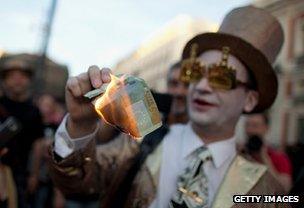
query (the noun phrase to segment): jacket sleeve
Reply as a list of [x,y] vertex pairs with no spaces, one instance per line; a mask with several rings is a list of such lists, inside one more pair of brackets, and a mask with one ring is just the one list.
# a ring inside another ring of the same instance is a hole
[[66,158],[58,158],[52,146],[50,149],[50,160],[49,164],[51,177],[56,187],[58,187],[66,196],[71,195],[86,195],[104,192],[106,192],[113,179],[113,174],[118,173],[130,163],[139,150],[139,144],[124,134],[122,134],[112,140],[104,144],[96,145],[96,138],[89,142],[85,147],[74,152]]

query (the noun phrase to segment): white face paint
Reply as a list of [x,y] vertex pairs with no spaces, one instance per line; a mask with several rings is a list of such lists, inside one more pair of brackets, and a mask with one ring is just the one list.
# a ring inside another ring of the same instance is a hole
[[[222,90],[214,90],[210,87],[206,78],[202,78],[199,82],[190,85],[189,90],[188,97],[189,115],[191,122],[198,126],[207,127],[221,127],[226,126],[234,128],[239,118],[243,111],[246,104],[246,100],[247,92],[244,87],[238,87],[235,89],[226,91]],[[247,82],[248,78],[245,66],[235,57],[229,54],[228,65],[236,69],[237,73],[236,77],[238,81]],[[199,58],[202,64],[208,65],[210,64],[217,63],[221,60],[222,52],[218,50],[210,50],[203,53]]]

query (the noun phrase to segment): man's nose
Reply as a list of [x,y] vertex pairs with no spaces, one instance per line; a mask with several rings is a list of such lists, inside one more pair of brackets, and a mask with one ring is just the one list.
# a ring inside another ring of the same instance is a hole
[[210,93],[214,91],[213,90],[209,84],[208,79],[204,77],[202,78],[201,78],[199,82],[196,84],[195,89],[200,91],[202,92],[206,92]]

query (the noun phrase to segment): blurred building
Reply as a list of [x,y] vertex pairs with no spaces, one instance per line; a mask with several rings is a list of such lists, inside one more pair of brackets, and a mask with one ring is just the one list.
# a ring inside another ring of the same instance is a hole
[[44,60],[44,65],[41,69],[41,56],[34,54],[20,53],[22,54],[10,54],[0,50],[0,70],[2,70],[1,66],[5,61],[10,60],[14,60],[25,63],[29,66],[34,70],[34,74],[37,75],[38,70],[44,70],[40,74],[39,79],[36,75],[36,82],[33,82],[32,87],[33,94],[35,95],[43,93],[47,93],[50,94],[59,100],[64,102],[65,90],[65,85],[68,78],[68,71],[67,66],[57,63],[50,59],[46,57]]
[[266,9],[279,19],[283,27],[285,38],[284,45],[275,65],[279,80],[279,93],[275,103],[270,112],[271,114],[271,131],[269,136],[272,142],[283,147],[287,144],[291,145],[300,142],[304,143],[304,0],[256,0],[252,4]]
[[5,51],[0,48],[0,59],[3,54],[4,56]]
[[131,74],[143,78],[151,88],[160,91],[164,91],[166,88],[166,76],[169,66],[180,59],[183,47],[189,39],[197,34],[208,31],[214,31],[217,29],[217,25],[200,19],[195,19],[185,15],[177,16],[177,17],[157,31],[149,38],[140,45],[136,50],[119,62],[114,69],[115,74],[126,73]]

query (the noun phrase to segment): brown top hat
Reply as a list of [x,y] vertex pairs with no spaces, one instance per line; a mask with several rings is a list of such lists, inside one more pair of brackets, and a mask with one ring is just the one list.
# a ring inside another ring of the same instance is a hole
[[190,57],[191,49],[192,44],[197,43],[198,45],[197,55],[199,55],[205,51],[213,49],[217,49],[222,50],[222,46],[228,46],[230,49],[230,53],[237,57],[252,73],[255,79],[257,86],[257,90],[259,93],[259,103],[251,113],[261,112],[271,106],[275,99],[277,94],[278,86],[277,78],[272,66],[280,50],[284,40],[284,36],[282,28],[278,20],[266,11],[262,9],[251,6],[246,6],[244,7],[236,8],[226,15],[217,33],[206,33],[200,34],[191,39],[186,45],[183,51],[182,58],[185,59]]

